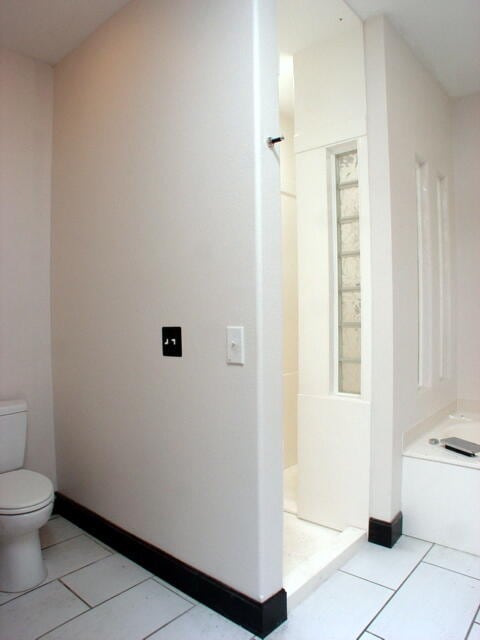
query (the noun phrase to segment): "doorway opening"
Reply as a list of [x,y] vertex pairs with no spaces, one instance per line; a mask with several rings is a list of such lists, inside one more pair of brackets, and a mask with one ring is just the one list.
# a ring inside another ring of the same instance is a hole
[[284,139],[277,151],[280,163],[283,279],[284,515],[284,582],[290,610],[351,556],[366,537],[368,523],[370,444],[370,287],[366,105],[362,22],[342,0],[314,1],[278,0],[279,84],[280,129]]

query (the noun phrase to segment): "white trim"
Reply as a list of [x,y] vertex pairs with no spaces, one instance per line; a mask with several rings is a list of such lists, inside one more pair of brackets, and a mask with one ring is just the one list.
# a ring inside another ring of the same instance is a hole
[[429,170],[428,163],[417,155],[415,161],[417,217],[418,297],[418,387],[419,392],[432,386],[432,304],[432,280],[431,276],[432,270],[432,257],[430,208],[429,197]]
[[360,249],[361,297],[361,392],[360,397],[364,400],[369,400],[371,396],[371,326],[372,320],[371,297],[371,230],[369,192],[368,161],[368,152],[367,137],[363,136],[357,139],[359,195],[359,215]]
[[447,178],[438,172],[436,179],[437,213],[438,243],[438,255],[439,333],[439,379],[443,380],[451,377],[451,356],[450,352],[451,346],[451,269],[450,246],[450,232],[448,202],[448,189]]

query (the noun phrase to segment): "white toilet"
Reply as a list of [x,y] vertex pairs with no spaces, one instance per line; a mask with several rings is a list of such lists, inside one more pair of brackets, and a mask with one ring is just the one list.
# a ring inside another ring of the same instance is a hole
[[51,481],[43,475],[22,468],[24,461],[27,427],[27,404],[23,401],[0,401],[0,591],[11,592],[19,592],[35,587],[45,579],[47,573],[43,562],[38,531],[48,520],[52,511],[54,499],[54,489]]

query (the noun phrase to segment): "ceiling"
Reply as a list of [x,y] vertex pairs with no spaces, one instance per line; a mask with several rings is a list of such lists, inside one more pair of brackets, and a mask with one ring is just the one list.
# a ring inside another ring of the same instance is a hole
[[460,96],[467,95],[480,91],[480,0],[346,0],[352,9],[364,20],[373,15],[385,14],[396,29],[409,44],[417,56],[433,74],[451,96]]
[[314,44],[336,37],[349,30],[355,25],[360,25],[362,20],[347,6],[343,0],[277,0],[278,36],[278,42],[280,53],[279,82],[279,95],[280,111],[291,118],[294,112],[294,97],[293,54]]
[[278,22],[278,33],[279,47],[281,54],[287,54],[291,55],[300,50],[325,40],[333,38],[354,25],[359,25],[359,17],[347,6],[343,0],[277,0]]
[[[451,96],[466,95],[480,91],[480,0],[347,0],[348,5],[342,0],[278,0],[279,42],[281,54],[291,55],[297,51],[336,34],[358,21],[356,14],[363,20],[377,14],[385,14],[410,45],[418,57],[434,74]],[[78,45],[105,21],[130,0],[0,0],[0,45],[54,65]]]
[[122,7],[130,0],[0,0],[0,44],[7,48],[53,65],[63,58],[66,54],[75,48],[104,22]]

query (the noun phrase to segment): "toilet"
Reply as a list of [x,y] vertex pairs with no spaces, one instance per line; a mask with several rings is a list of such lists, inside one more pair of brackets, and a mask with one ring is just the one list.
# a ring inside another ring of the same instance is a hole
[[23,468],[25,452],[27,428],[27,406],[25,402],[21,401],[0,401],[0,591],[9,592],[20,592],[35,587],[46,578],[47,573],[42,557],[39,535],[39,530],[48,520],[52,511],[54,499],[54,491],[52,483],[48,478],[38,473]]

